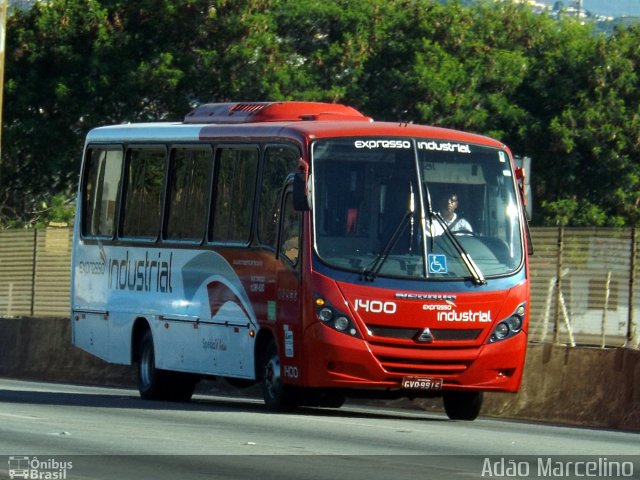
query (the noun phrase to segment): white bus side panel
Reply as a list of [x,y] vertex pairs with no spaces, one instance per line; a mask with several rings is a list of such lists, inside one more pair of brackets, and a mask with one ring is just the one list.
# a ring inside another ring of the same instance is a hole
[[73,311],[72,336],[72,343],[76,346],[95,355],[104,360],[109,361],[109,322],[106,313],[97,313],[82,311]]
[[163,369],[242,378],[255,378],[254,357],[254,338],[249,332],[258,328],[255,314],[241,281],[227,260],[216,252],[191,249],[167,249],[131,246],[115,246],[77,242],[74,254],[73,291],[73,315],[81,318],[73,323],[73,344],[111,363],[131,364],[133,325],[137,319],[144,319],[150,327],[154,340],[156,366]]

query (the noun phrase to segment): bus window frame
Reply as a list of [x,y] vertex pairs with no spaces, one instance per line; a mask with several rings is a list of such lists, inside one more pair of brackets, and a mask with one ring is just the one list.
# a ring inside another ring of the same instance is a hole
[[[296,271],[301,262],[303,233],[302,213],[295,208],[294,199],[293,187],[291,179],[291,174],[289,174],[280,199],[280,215],[278,221],[278,227],[276,257]],[[286,203],[290,197],[292,211],[297,217],[298,228],[297,243],[298,255],[295,262],[285,253],[283,247],[285,239],[284,239],[286,215],[284,215],[285,211]]]
[[257,191],[255,206],[255,243],[261,247],[272,252],[277,259],[280,248],[279,242],[281,217],[282,216],[283,198],[290,183],[290,176],[298,171],[295,169],[286,173],[283,179],[280,187],[281,191],[278,201],[279,209],[276,220],[276,231],[275,246],[262,239],[261,233],[260,216],[260,210],[262,206],[263,197],[263,189],[264,183],[263,178],[265,171],[267,151],[272,148],[285,148],[295,152],[297,159],[297,163],[302,157],[302,146],[294,142],[267,142],[261,144],[261,152],[258,185],[259,191]]
[[[80,190],[80,200],[79,204],[80,214],[80,223],[79,228],[80,236],[83,240],[108,241],[113,241],[118,238],[123,185],[122,179],[124,172],[126,149],[125,143],[99,143],[90,143],[86,145],[83,156],[81,177]],[[118,190],[116,194],[116,203],[113,222],[113,231],[111,235],[93,235],[86,232],[84,219],[85,215],[85,199],[87,176],[89,172],[88,166],[89,162],[89,157],[91,157],[94,150],[111,151],[118,151],[122,154],[122,158],[120,168],[120,177],[118,185]]]
[[[196,247],[204,245],[207,241],[213,210],[212,211],[215,171],[216,167],[215,154],[215,146],[208,142],[191,142],[182,144],[178,143],[165,144],[168,149],[163,194],[162,211],[161,215],[162,219],[160,240],[163,245],[190,246]],[[167,233],[169,218],[170,202],[169,187],[171,163],[173,159],[173,154],[176,149],[189,150],[207,150],[210,155],[210,159],[211,163],[207,180],[207,189],[206,208],[203,233],[200,239],[177,239],[167,238]]]
[[[169,154],[169,147],[167,143],[163,142],[154,143],[148,142],[142,143],[131,143],[125,144],[125,148],[119,201],[118,214],[117,241],[124,243],[129,243],[137,245],[146,244],[158,244],[161,238],[162,227],[164,224],[164,218],[165,214],[164,207],[166,199],[167,182]],[[160,202],[160,215],[158,229],[155,237],[127,236],[123,232],[126,212],[124,208],[124,204],[127,194],[128,175],[127,175],[130,162],[130,153],[134,150],[144,150],[144,149],[164,151],[164,171]]]
[[[203,243],[208,246],[217,247],[227,247],[248,248],[253,242],[255,237],[256,223],[257,194],[261,175],[263,153],[262,144],[258,141],[251,142],[225,142],[217,143],[213,142],[213,167],[211,177],[211,182],[207,221],[207,227],[205,233],[205,238]],[[219,154],[224,149],[229,150],[257,151],[257,165],[253,188],[253,196],[250,209],[251,215],[248,238],[244,241],[212,240],[215,216],[218,187],[219,169],[220,167]]]

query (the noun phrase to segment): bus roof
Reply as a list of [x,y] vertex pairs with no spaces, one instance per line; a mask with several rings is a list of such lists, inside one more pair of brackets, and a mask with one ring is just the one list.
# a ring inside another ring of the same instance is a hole
[[339,104],[315,102],[242,102],[240,103],[213,103],[200,105],[185,116],[184,123],[205,123],[228,124],[294,121],[326,120],[341,121],[359,121],[370,122],[374,120],[365,116],[354,108]]
[[408,137],[442,139],[504,148],[503,143],[485,136],[444,128],[397,122],[376,122],[352,108],[343,105],[312,102],[254,102],[243,103],[205,104],[186,115],[184,122],[163,122],[115,125],[93,129],[87,136],[87,143],[112,142],[151,142],[160,141],[191,142],[217,140],[248,140],[252,139],[296,141],[300,143],[319,138],[342,137]]

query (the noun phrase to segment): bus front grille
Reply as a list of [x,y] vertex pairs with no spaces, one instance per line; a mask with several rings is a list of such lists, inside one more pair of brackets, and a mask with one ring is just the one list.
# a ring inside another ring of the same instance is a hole
[[[381,338],[408,340],[414,340],[422,333],[423,329],[416,328],[389,327],[373,325],[367,325],[370,335]],[[434,341],[471,341],[476,340],[482,331],[482,329],[429,329]]]
[[429,361],[423,361],[411,360],[396,358],[382,357],[378,359],[387,373],[401,373],[407,375],[449,376],[463,373],[468,367],[471,362]]
[[464,348],[444,348],[440,349],[428,348],[405,348],[394,345],[382,345],[369,342],[371,351],[386,372],[408,375],[447,376],[455,376],[465,372],[477,357],[479,349],[474,347]]

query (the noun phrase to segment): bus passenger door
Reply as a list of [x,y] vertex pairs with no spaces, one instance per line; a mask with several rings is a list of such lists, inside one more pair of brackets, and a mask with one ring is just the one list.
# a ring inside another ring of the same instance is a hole
[[277,320],[277,336],[282,368],[281,374],[285,383],[298,383],[302,375],[300,361],[299,347],[302,337],[300,303],[300,286],[302,254],[301,243],[302,238],[301,213],[294,209],[292,188],[288,187],[283,196],[278,239],[278,258],[276,316]]

